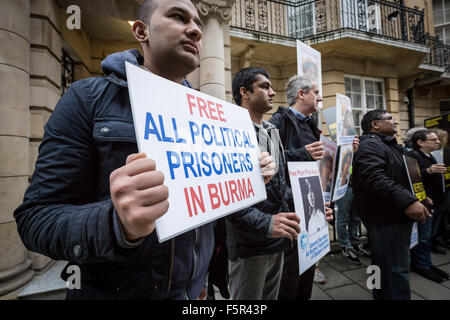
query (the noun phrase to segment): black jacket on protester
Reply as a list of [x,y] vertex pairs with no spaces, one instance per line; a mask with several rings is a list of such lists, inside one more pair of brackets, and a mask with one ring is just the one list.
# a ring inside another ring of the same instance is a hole
[[403,158],[404,152],[402,148],[398,145],[395,137],[371,133],[360,136],[360,144],[358,150],[354,156],[352,178],[354,197],[354,203],[361,218],[365,224],[383,224],[381,225],[407,223],[413,221],[404,213],[404,209],[418,199],[412,194]]
[[[320,132],[315,121],[311,116],[308,120],[298,118],[290,109],[280,106],[269,121],[278,128],[283,146],[285,150],[284,154],[287,161],[314,161],[305,148],[306,145],[316,142],[320,140]],[[313,266],[299,277],[298,256],[297,241],[295,240],[292,247],[285,251],[283,271],[278,299],[283,300],[308,300],[311,296],[315,266]],[[286,164],[286,176],[287,182],[290,187],[290,181]],[[296,211],[292,200],[291,212]]]
[[320,140],[320,131],[317,127],[317,124],[312,116],[308,119],[301,120],[288,108],[280,106],[278,109],[269,120],[279,130],[280,138],[284,148],[286,161],[314,161],[310,154],[306,151],[305,146]]
[[428,156],[420,150],[416,150],[411,152],[407,153],[408,156],[415,158],[418,162],[426,194],[436,203],[440,203],[445,201],[445,194],[442,187],[442,174],[430,174],[425,170],[438,162],[436,160],[432,154]]
[[[293,206],[292,193],[290,187],[286,184],[285,169],[285,162],[281,145],[279,145],[279,159],[274,160],[279,163],[279,168],[277,172],[266,186],[267,199],[252,206],[239,211],[226,217],[226,222],[227,244],[229,259],[233,261],[239,258],[246,258],[257,255],[273,254],[284,250],[289,247],[289,239],[285,238],[272,238],[268,236],[271,232],[273,216],[281,212],[290,212],[289,208]],[[278,135],[275,127],[266,121],[264,125],[270,138],[273,134]],[[259,129],[255,125],[256,134],[259,139]]]

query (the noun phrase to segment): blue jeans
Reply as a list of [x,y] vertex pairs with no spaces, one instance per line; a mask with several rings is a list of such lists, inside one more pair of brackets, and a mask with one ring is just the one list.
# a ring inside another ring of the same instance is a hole
[[409,282],[410,250],[409,250],[412,226],[412,222],[408,222],[402,224],[382,225],[366,224],[371,242],[372,258],[372,265],[376,265],[380,268],[381,274],[381,285],[379,289],[373,289],[372,293],[375,300],[410,300],[411,296]]
[[337,207],[338,207],[336,220],[337,236],[339,242],[342,247],[346,247],[352,245],[360,245],[360,239],[358,233],[360,222],[360,218],[357,216],[353,205],[352,207],[353,197],[353,191],[351,187],[348,187],[347,191],[343,198],[339,199],[336,203]]
[[418,222],[418,234],[419,242],[415,247],[411,249],[411,265],[418,268],[425,269],[429,269],[432,264],[431,257],[431,242],[433,219],[435,218],[428,218],[424,223]]

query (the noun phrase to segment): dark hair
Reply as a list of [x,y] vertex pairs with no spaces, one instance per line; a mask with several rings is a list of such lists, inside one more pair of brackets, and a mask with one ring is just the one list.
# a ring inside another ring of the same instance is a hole
[[232,82],[232,87],[233,97],[237,105],[241,105],[241,99],[240,88],[243,87],[248,91],[253,92],[253,84],[257,79],[257,75],[260,74],[268,78],[269,80],[269,74],[265,69],[259,68],[246,68],[237,72]]
[[388,111],[386,110],[373,110],[366,113],[361,121],[361,127],[363,131],[363,133],[370,133],[372,130],[372,121],[380,120],[382,119],[382,115],[388,113]]
[[420,148],[419,144],[418,146],[418,141],[420,140],[424,141],[427,140],[427,135],[428,135],[435,132],[434,131],[427,129],[422,129],[424,130],[419,130],[414,133],[411,139],[413,148],[415,150],[419,150]]
[[140,6],[138,10],[138,12],[137,19],[145,23],[145,24],[149,24],[150,22],[151,17],[158,5],[157,0],[145,0]]

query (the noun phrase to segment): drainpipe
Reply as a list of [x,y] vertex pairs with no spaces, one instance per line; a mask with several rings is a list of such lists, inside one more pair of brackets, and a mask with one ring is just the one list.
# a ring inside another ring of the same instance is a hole
[[414,114],[414,101],[413,88],[411,88],[407,90],[407,96],[409,101],[408,108],[409,127],[410,128],[411,128],[415,127]]

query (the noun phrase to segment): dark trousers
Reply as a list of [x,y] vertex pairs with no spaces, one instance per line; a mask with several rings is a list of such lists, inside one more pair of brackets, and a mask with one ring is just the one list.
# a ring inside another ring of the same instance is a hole
[[299,268],[297,242],[294,241],[293,249],[288,250],[284,252],[284,263],[278,299],[281,300],[309,300],[311,296],[314,276],[315,264],[301,275],[299,275]]
[[409,283],[410,255],[409,247],[411,238],[412,222],[388,225],[383,225],[365,224],[367,228],[371,241],[372,259],[372,265],[379,266],[381,273],[381,285],[379,289],[373,289],[372,293],[375,300],[410,300],[411,296]]

